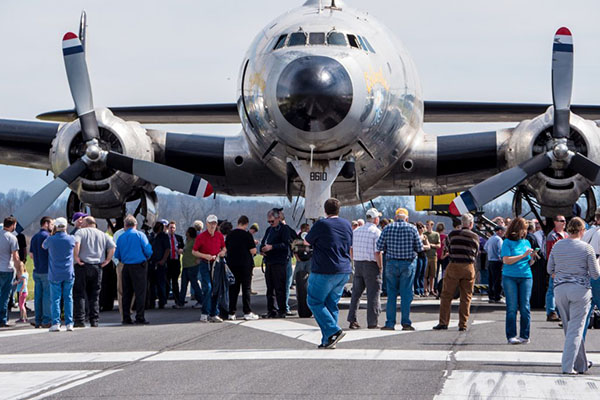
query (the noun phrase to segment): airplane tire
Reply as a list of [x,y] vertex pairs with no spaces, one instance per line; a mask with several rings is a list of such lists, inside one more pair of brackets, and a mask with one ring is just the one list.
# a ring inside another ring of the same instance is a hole
[[298,312],[298,316],[301,318],[309,318],[313,315],[307,304],[307,295],[308,281],[309,273],[306,271],[298,271],[295,275],[296,288],[296,292]]

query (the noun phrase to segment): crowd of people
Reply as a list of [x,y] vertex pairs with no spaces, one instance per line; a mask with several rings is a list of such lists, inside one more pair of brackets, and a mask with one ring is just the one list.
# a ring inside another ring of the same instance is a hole
[[[400,300],[400,325],[402,330],[414,330],[410,316],[411,304],[415,296],[434,296],[440,299],[439,322],[433,330],[448,330],[452,299],[460,297],[458,330],[467,331],[472,296],[476,281],[486,284],[489,303],[506,303],[505,334],[509,344],[530,343],[530,303],[533,277],[532,268],[547,268],[546,312],[548,321],[560,321],[566,334],[562,368],[564,373],[583,373],[592,365],[586,359],[584,341],[592,306],[600,304],[600,273],[597,258],[600,253],[600,208],[596,213],[595,224],[589,227],[579,218],[553,217],[554,229],[546,236],[538,220],[493,218],[493,235],[474,225],[473,214],[466,214],[454,222],[452,231],[446,234],[444,224],[431,221],[411,223],[407,208],[397,208],[393,221],[382,218],[382,214],[374,207],[366,211],[365,220],[349,221],[339,217],[340,202],[330,198],[324,205],[325,217],[311,225],[303,223],[298,232],[287,224],[282,209],[273,208],[267,212],[268,229],[257,239],[259,228],[243,215],[238,218],[236,227],[213,214],[187,228],[184,237],[179,235],[175,221],[158,220],[149,234],[137,229],[137,219],[129,214],[124,220],[124,227],[111,235],[98,229],[95,219],[83,213],[75,213],[72,222],[75,227],[69,234],[67,219],[42,217],[39,230],[30,240],[30,254],[33,260],[35,318],[31,325],[54,332],[98,325],[103,274],[107,266],[113,266],[116,273],[116,296],[123,325],[148,325],[145,310],[155,308],[165,308],[172,297],[175,309],[186,308],[189,285],[192,308],[200,309],[200,321],[215,323],[236,319],[255,320],[260,317],[252,311],[252,281],[256,254],[263,256],[267,309],[262,318],[285,318],[296,314],[290,308],[290,290],[295,276],[300,317],[313,315],[322,331],[321,348],[334,348],[345,333],[338,323],[338,302],[348,284],[352,285],[350,305],[347,320],[351,330],[363,328],[357,316],[361,295],[366,291],[367,302],[366,329],[396,330],[398,296]],[[26,303],[28,275],[18,239],[14,232],[17,222],[14,217],[6,217],[0,239],[0,327],[8,326],[8,304],[16,291],[21,322],[28,322]],[[384,324],[380,327],[381,297],[387,298]],[[240,290],[242,295],[242,315],[236,314]]]

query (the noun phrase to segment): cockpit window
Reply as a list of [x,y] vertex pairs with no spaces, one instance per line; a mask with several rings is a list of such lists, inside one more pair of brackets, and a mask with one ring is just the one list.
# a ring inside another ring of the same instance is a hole
[[359,43],[355,35],[348,34],[348,40],[350,44],[350,46],[356,48],[360,48],[360,47]]
[[369,42],[366,37],[363,37],[363,39],[369,51],[373,53],[377,53],[375,51]]
[[312,45],[320,45],[325,44],[325,33],[320,32],[318,33],[310,33],[309,36],[309,44]]
[[307,38],[305,33],[303,32],[295,32],[290,35],[288,46],[299,46],[306,45],[306,42]]
[[281,48],[284,46],[287,35],[281,35],[278,39],[273,49],[274,50],[276,50]]
[[327,39],[327,43],[330,45],[346,46],[347,44],[346,39],[344,34],[339,32],[330,32],[328,35]]
[[360,35],[357,35],[359,41],[363,50],[368,51],[368,49],[363,39]]

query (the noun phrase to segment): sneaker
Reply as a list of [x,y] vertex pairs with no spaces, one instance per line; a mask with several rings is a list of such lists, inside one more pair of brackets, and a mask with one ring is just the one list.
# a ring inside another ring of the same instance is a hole
[[217,315],[209,318],[209,322],[214,323],[221,323],[224,321]]
[[184,307],[184,306],[179,304],[175,304],[171,307],[174,309],[183,309]]
[[560,319],[557,313],[555,312],[551,312],[547,317],[546,321],[551,322],[556,322],[560,321]]
[[208,321],[208,315],[206,314],[201,314],[200,321],[200,322],[205,323],[209,322]]
[[294,311],[286,311],[285,315],[288,316],[295,316],[298,314]]
[[448,326],[447,325],[439,324],[435,326],[431,329],[436,330],[447,330],[448,328]]
[[66,331],[71,332],[75,331],[74,330],[74,328],[73,324],[68,324],[66,327]]
[[328,338],[328,341],[325,347],[328,349],[332,349],[335,348],[336,344],[345,336],[345,332],[344,331],[340,329],[339,331],[332,335]]
[[458,331],[464,332],[465,331],[467,331],[467,327],[460,327],[459,326]]
[[395,327],[391,326],[392,327],[388,326],[384,326],[379,329],[384,330],[391,331],[395,330]]
[[259,318],[259,316],[251,312],[252,313],[246,314],[244,314],[244,320],[258,320]]
[[402,327],[402,331],[415,331],[415,329],[412,325],[408,324],[403,324]]
[[361,328],[359,324],[355,321],[351,322],[350,321],[349,328],[349,329],[354,330],[360,329]]
[[74,327],[77,328],[86,328],[85,323],[81,322],[75,322]]
[[368,326],[368,329],[378,329],[382,328],[378,325],[374,325],[372,326]]
[[60,326],[56,324],[54,325],[53,325],[49,328],[49,332],[59,332],[60,330]]
[[521,340],[519,338],[515,337],[508,339],[508,344],[512,344],[514,345],[521,344]]
[[521,344],[528,344],[532,341],[529,338],[525,339],[520,337],[519,340]]
[[18,319],[14,322],[17,323],[26,323],[27,321],[23,319],[19,318],[21,319]]
[[236,315],[234,314],[229,314],[227,319],[233,321],[237,320],[236,319]]
[[202,307],[202,303],[198,302],[197,302],[191,307],[194,309],[200,309]]

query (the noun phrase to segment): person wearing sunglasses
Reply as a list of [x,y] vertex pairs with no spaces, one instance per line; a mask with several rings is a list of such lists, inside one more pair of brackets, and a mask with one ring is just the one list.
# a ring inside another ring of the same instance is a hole
[[[568,237],[567,233],[565,232],[566,222],[566,218],[562,215],[558,215],[553,218],[554,226],[553,230],[548,235],[546,241],[546,254],[548,260],[549,258],[553,247],[558,241]],[[560,321],[560,318],[556,311],[556,308],[554,294],[554,284],[553,277],[549,275],[549,282],[546,294],[546,307],[547,321],[551,321],[556,322]]]
[[286,318],[286,297],[287,265],[291,255],[291,243],[295,238],[292,234],[292,230],[287,228],[282,222],[284,218],[282,209],[274,208],[267,213],[267,221],[269,225],[259,247],[259,251],[263,255],[265,263],[265,277],[267,288],[267,313],[263,315],[263,318]]

